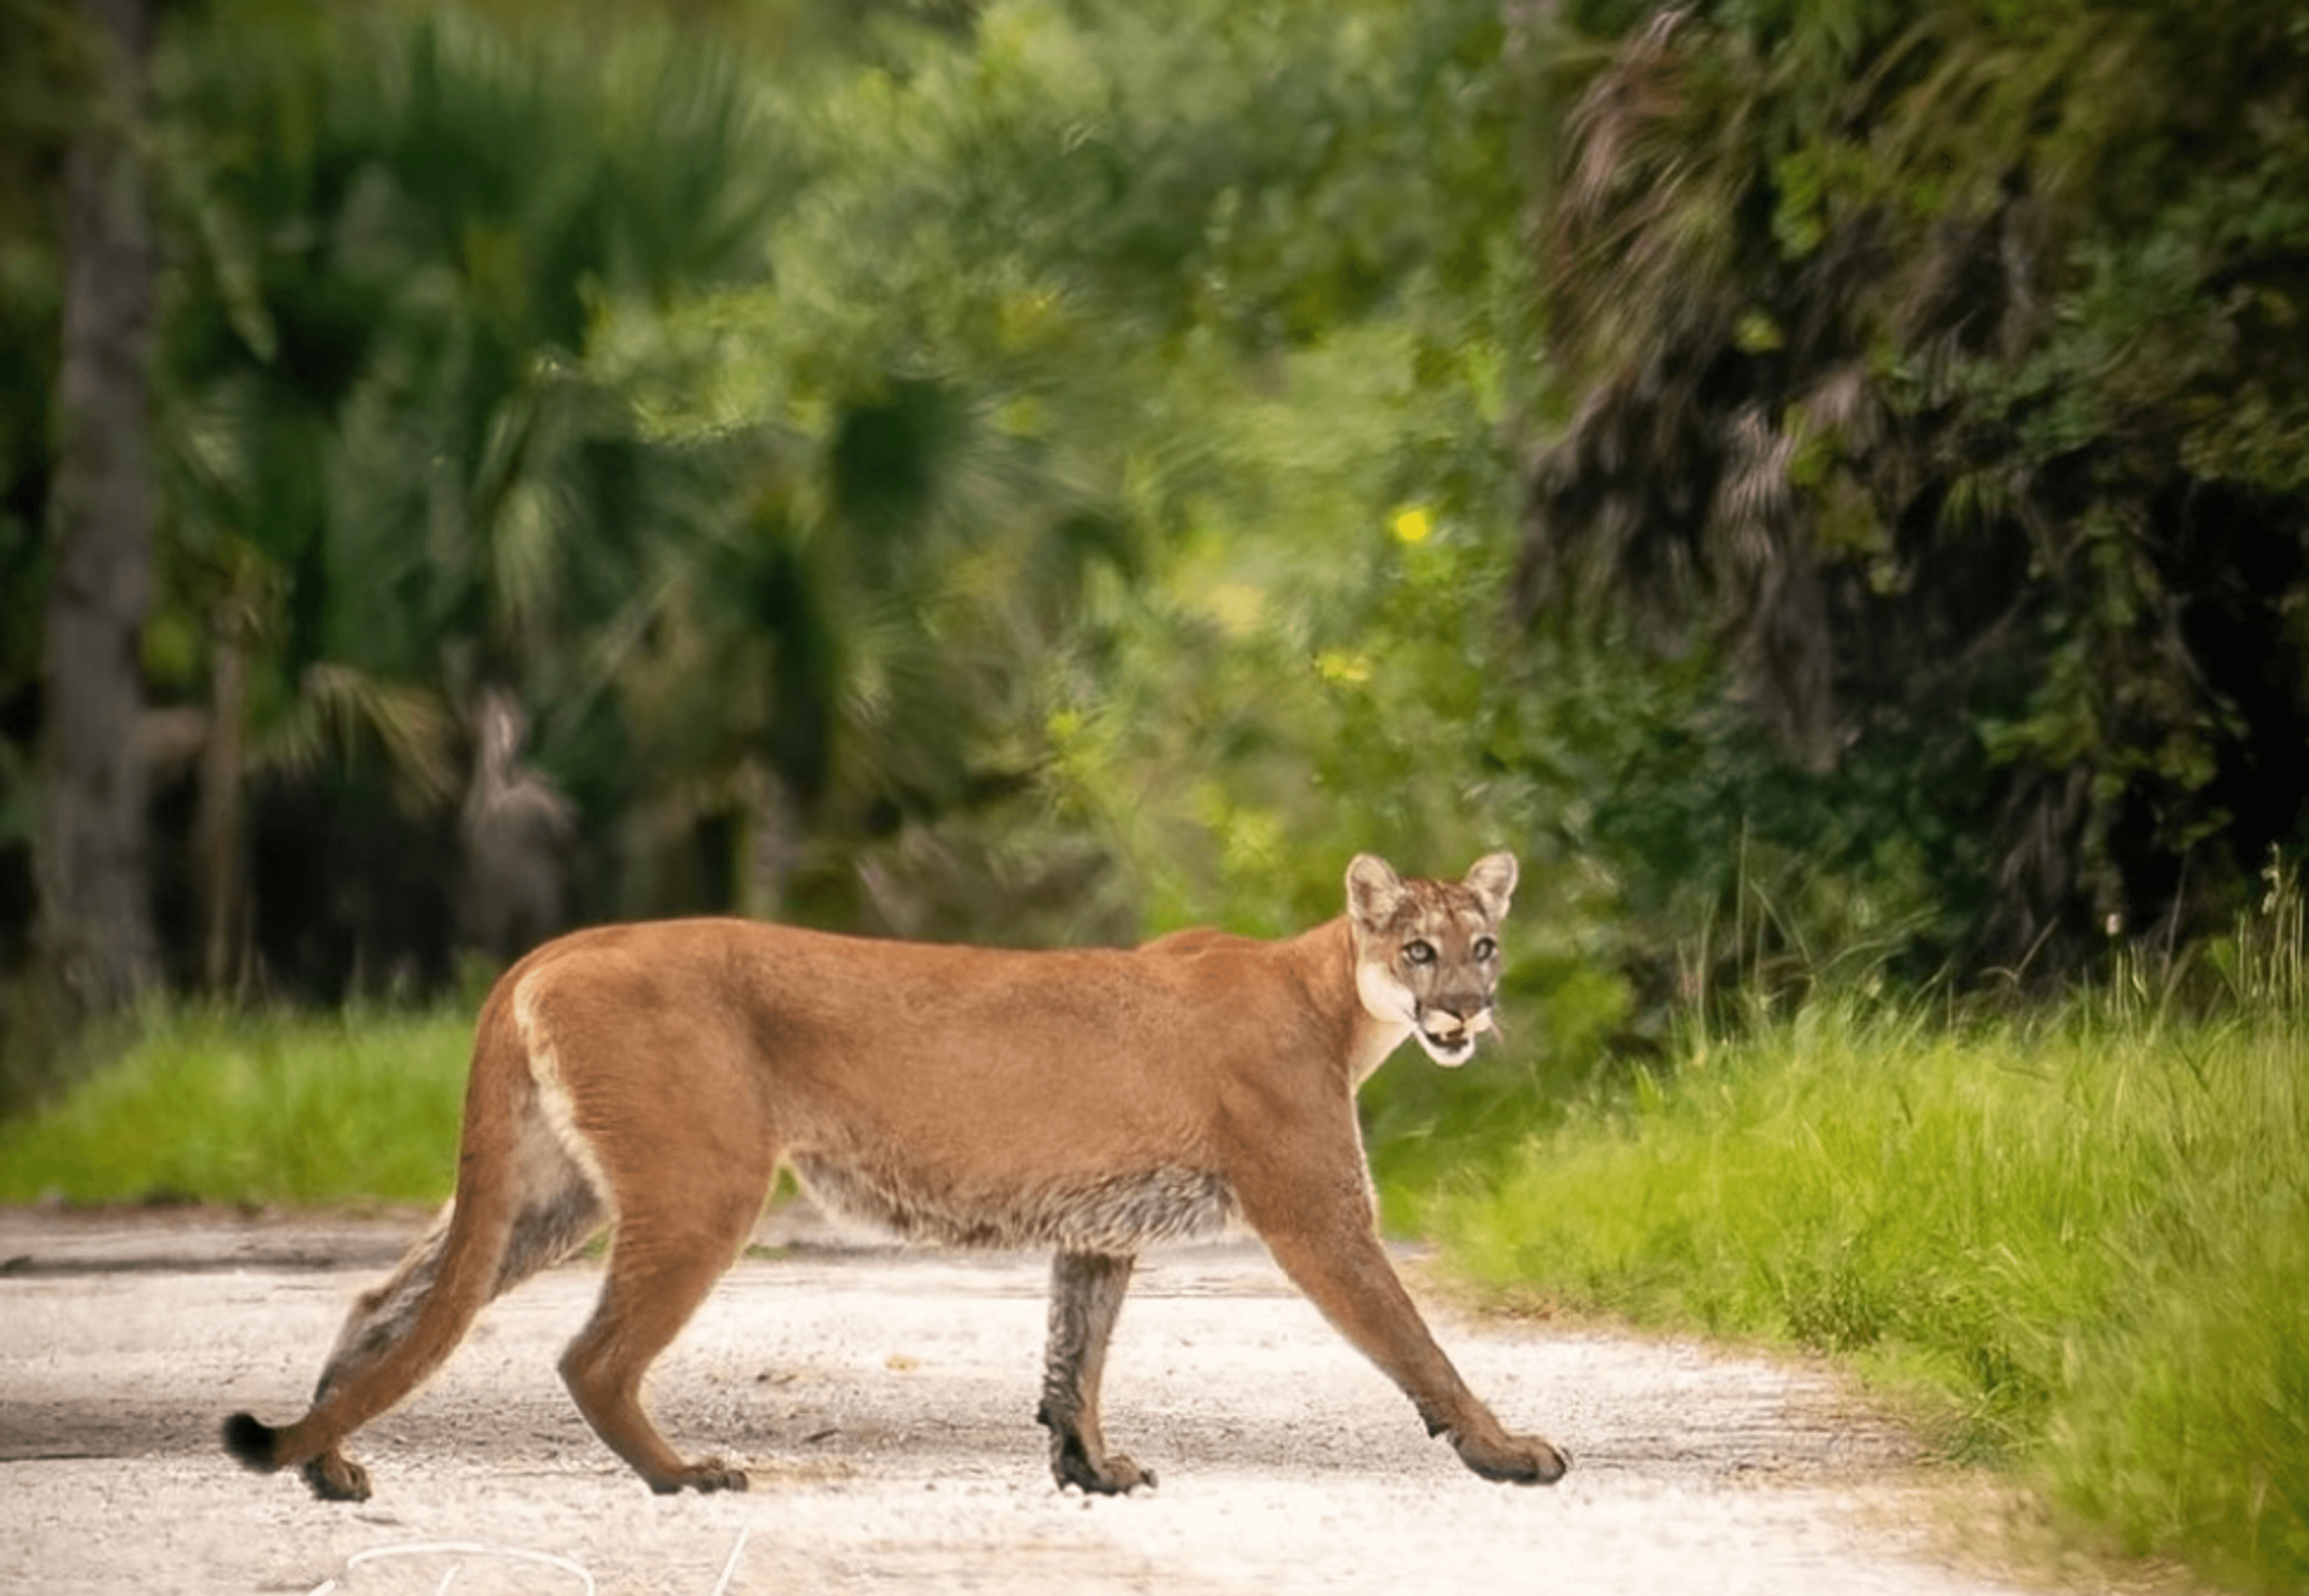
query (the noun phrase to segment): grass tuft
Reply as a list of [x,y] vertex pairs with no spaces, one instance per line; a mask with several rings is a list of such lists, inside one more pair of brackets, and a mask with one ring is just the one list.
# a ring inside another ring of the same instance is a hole
[[333,1203],[366,1200],[435,1202],[445,1196],[454,1178],[459,1117],[470,1047],[470,1016],[374,1011],[318,1015],[195,1007],[155,1011],[122,1058],[33,1116],[0,1124],[0,1202],[195,1201],[238,1203]]

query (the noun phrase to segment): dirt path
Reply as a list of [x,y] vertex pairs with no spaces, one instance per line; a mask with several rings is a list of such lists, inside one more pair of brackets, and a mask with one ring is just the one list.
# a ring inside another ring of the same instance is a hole
[[378,1494],[359,1508],[313,1503],[296,1480],[244,1474],[218,1450],[217,1424],[234,1407],[293,1417],[352,1290],[374,1279],[413,1230],[411,1222],[124,1221],[0,1213],[0,1591],[35,1592],[654,1592],[683,1596],[778,1592],[1838,1592],[1841,1596],[1976,1596],[2007,1590],[1935,1561],[1916,1521],[1899,1439],[1802,1371],[1633,1340],[1473,1323],[1439,1311],[1438,1333],[1507,1421],[1544,1431],[1573,1450],[1574,1473],[1552,1491],[1487,1486],[1423,1435],[1405,1402],[1293,1292],[1255,1246],[1165,1252],[1145,1264],[1119,1330],[1108,1382],[1108,1434],[1162,1477],[1157,1492],[1089,1502],[1052,1489],[1035,1424],[1045,1263],[829,1247],[806,1224],[781,1255],[741,1263],[656,1372],[653,1403],[677,1445],[745,1456],[755,1483],[746,1497],[653,1498],[592,1438],[558,1386],[553,1358],[591,1304],[592,1268],[560,1268],[496,1306],[435,1384],[358,1438]]

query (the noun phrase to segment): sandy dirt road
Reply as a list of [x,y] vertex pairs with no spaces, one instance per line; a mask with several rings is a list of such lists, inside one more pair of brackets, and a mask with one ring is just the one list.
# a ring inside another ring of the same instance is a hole
[[1043,1325],[1044,1261],[830,1246],[805,1215],[771,1218],[782,1252],[741,1262],[655,1372],[653,1405],[677,1446],[745,1458],[754,1482],[748,1495],[657,1499],[597,1444],[560,1389],[553,1359],[591,1306],[594,1265],[558,1268],[494,1307],[437,1381],[355,1441],[378,1493],[359,1507],[312,1502],[296,1479],[246,1474],[217,1445],[221,1416],[244,1405],[275,1421],[296,1415],[349,1297],[389,1264],[416,1221],[84,1218],[0,1212],[0,1592],[1835,1592],[1841,1596],[1985,1596],[2012,1589],[1949,1564],[1901,1439],[1810,1372],[1674,1344],[1476,1321],[1437,1307],[1431,1316],[1465,1373],[1511,1426],[1541,1430],[1573,1451],[1574,1472],[1552,1490],[1493,1487],[1464,1471],[1388,1384],[1340,1341],[1252,1245],[1165,1251],[1145,1263],[1118,1331],[1106,1387],[1109,1438],[1160,1473],[1157,1491],[1093,1501],[1053,1489],[1033,1413]]

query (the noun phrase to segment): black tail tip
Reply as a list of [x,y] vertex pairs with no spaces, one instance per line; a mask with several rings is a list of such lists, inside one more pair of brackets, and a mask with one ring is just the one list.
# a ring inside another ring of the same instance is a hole
[[278,1468],[274,1448],[277,1432],[248,1413],[239,1412],[229,1417],[223,1425],[222,1437],[225,1449],[247,1468],[261,1472],[272,1472]]

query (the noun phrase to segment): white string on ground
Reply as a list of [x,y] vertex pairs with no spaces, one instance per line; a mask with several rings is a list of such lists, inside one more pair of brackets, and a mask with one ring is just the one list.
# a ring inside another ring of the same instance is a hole
[[[371,1548],[354,1553],[346,1559],[346,1574],[364,1564],[393,1558],[445,1555],[498,1557],[537,1563],[568,1574],[579,1581],[587,1596],[596,1596],[597,1587],[589,1571],[574,1560],[554,1554],[517,1548],[460,1541],[408,1543]],[[308,1592],[307,1596],[331,1596],[341,1588],[341,1581],[333,1575]],[[446,1592],[463,1565],[453,1565],[436,1589],[436,1596]],[[724,1586],[731,1569],[724,1568]],[[741,1533],[739,1545],[742,1548],[745,1536]],[[734,1549],[731,1564],[733,1568],[736,1554]]]
[[750,1532],[750,1524],[740,1525],[737,1539],[729,1554],[711,1596],[726,1596]]

